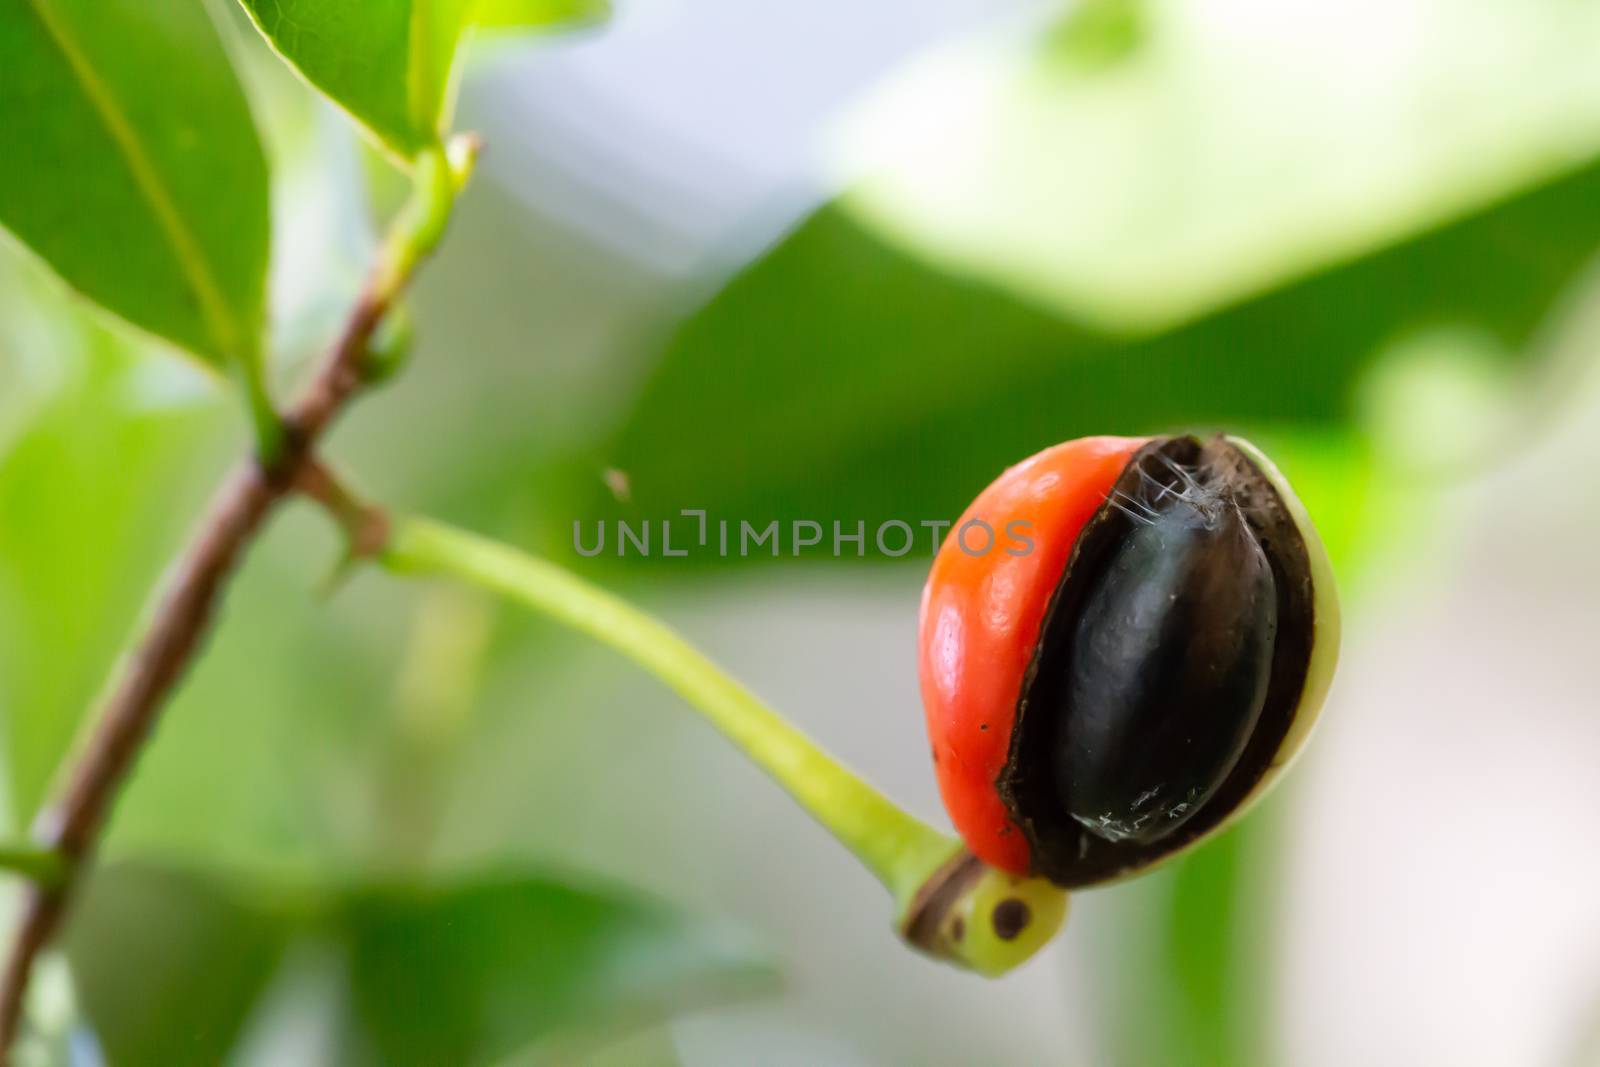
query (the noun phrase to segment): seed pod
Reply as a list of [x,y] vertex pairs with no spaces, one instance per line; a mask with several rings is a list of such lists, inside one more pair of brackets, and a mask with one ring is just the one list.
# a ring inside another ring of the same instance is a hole
[[[1259,796],[1302,745],[1325,696],[1338,650],[1338,609],[1327,557],[1302,507],[1276,469],[1252,446],[1238,438],[1177,436],[1146,439],[1082,438],[1047,450],[1006,471],[975,500],[939,551],[924,592],[920,632],[920,676],[934,760],[945,805],[971,852],[1004,871],[1042,876],[1066,888],[1100,883],[1149,867],[1217,831]],[[977,522],[1001,536],[960,538],[959,531]]]

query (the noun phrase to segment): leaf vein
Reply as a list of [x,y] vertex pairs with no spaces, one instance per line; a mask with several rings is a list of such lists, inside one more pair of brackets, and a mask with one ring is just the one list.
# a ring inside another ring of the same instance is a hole
[[63,56],[89,102],[127,163],[136,188],[149,204],[160,228],[167,236],[181,271],[196,297],[208,329],[223,356],[242,364],[244,353],[239,350],[240,334],[205,254],[187,225],[128,119],[63,21],[51,10],[48,0],[27,0],[32,10]]

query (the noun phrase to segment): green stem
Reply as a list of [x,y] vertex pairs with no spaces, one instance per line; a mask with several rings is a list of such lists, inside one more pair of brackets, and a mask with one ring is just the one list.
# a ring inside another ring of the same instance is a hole
[[[411,194],[387,228],[367,298],[378,313],[361,340],[364,348],[358,364],[364,380],[372,382],[392,373],[409,340],[409,319],[398,299],[421,261],[433,251],[444,234],[458,194],[474,169],[482,145],[475,134],[462,134],[421,151],[412,162]],[[283,420],[273,403],[258,359],[246,360],[240,370],[253,425],[258,459],[265,468],[274,468],[283,457],[286,438]]]
[[896,929],[909,944],[934,956],[990,976],[1005,974],[1035,954],[1058,930],[1068,909],[1066,892],[1041,878],[1016,876],[985,865],[953,839],[908,814],[838,762],[662,622],[559,567],[506,546],[434,522],[415,519],[392,523],[386,546],[376,555],[393,572],[453,577],[514,599],[620,651],[670,686],[791,794],[816,820],[851,850],[886,886],[896,900]]
[[770,775],[871,870],[904,908],[934,870],[946,865],[959,850],[959,843],[902,810],[868,783],[842,765],[661,621],[557,566],[480,537],[426,520],[397,521],[380,559],[392,571],[450,576],[510,597],[616,649],[665,682]]
[[242,368],[241,373],[254,434],[257,460],[266,468],[274,467],[281,457],[284,443],[284,432],[282,422],[269,393],[259,358],[252,365]]
[[434,250],[445,230],[458,192],[475,165],[480,143],[469,133],[453,139],[448,145],[442,144],[423,150],[412,163],[412,194],[391,224],[381,259],[386,269],[378,288],[387,293],[397,292],[412,274],[418,261]]
[[15,873],[43,886],[53,886],[59,884],[66,874],[67,862],[58,852],[32,845],[15,843],[0,843],[0,869]]

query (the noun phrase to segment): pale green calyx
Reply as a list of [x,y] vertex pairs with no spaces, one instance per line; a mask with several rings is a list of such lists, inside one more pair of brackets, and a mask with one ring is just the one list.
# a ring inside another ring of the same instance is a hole
[[923,882],[922,887],[899,917],[899,931],[907,942],[922,951],[989,977],[1001,976],[1023,963],[1049,942],[1062,925],[1068,910],[1068,893],[1043,878],[1015,876],[992,867],[962,848]]

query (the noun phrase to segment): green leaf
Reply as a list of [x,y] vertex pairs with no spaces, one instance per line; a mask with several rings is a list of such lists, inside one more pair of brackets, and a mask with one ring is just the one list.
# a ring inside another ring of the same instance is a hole
[[386,886],[354,894],[347,905],[354,1006],[370,1042],[370,1056],[385,1065],[487,1064],[558,1034],[633,1026],[771,981],[770,971],[748,945],[719,924],[689,921],[658,905],[612,892],[580,888],[547,877],[507,874],[447,888]]
[[469,28],[478,23],[497,29],[552,28],[565,23],[594,21],[607,11],[605,0],[239,0],[264,36],[306,79],[356,118],[384,145],[406,161],[439,142],[451,120],[458,51]]
[[64,941],[82,1005],[112,1066],[221,1064],[237,1041],[249,1014],[279,965],[291,931],[288,919],[256,905],[226,882],[194,871],[150,864],[118,863],[96,873],[76,907]]
[[248,14],[273,47],[309,81],[357,119],[390,149],[406,160],[438,142],[445,122],[453,62],[470,0],[241,0]]
[[1132,57],[1146,43],[1150,23],[1149,0],[1086,0],[1079,4],[1050,31],[1045,42],[1049,54],[1081,70],[1104,70]]
[[[1276,872],[1256,870],[1263,860],[1251,850],[1262,851],[1271,827],[1266,811],[1260,811],[1177,864],[1170,877],[1172,895],[1164,932],[1168,958],[1158,972],[1166,977],[1158,991],[1171,1001],[1161,1015],[1175,1024],[1168,1027],[1166,1057],[1146,1061],[1179,1065],[1192,1062],[1239,1063],[1263,1062],[1266,1044],[1261,1003],[1270,1001],[1272,985],[1255,937],[1263,927],[1259,917],[1266,901],[1251,898],[1252,892],[1264,898]],[[1130,1034],[1148,1022],[1131,1009],[1124,1012],[1124,1023]]]
[[550,1057],[529,1057],[523,1061],[515,1061],[505,1067],[531,1067],[538,1063],[557,1063],[574,1067],[682,1067],[669,1029],[663,1025],[630,1036],[624,1039],[590,1051],[564,1055],[557,1059]]
[[479,0],[472,19],[478,27],[485,30],[524,31],[542,31],[594,24],[608,19],[613,8],[609,0]]
[[[22,399],[12,425],[0,419],[0,720],[5,738],[7,806],[25,826],[119,653],[194,513],[238,447],[230,406],[187,365],[132,353],[108,331],[93,326],[83,329],[76,346],[33,337],[52,382],[41,389],[26,372],[9,384],[7,400]],[[0,305],[0,317],[65,304],[61,294],[46,290]]]
[[563,1058],[659,1020],[674,1010],[771,983],[771,969],[744,939],[721,923],[694,920],[623,891],[576,884],[549,873],[504,873],[445,884],[378,880],[350,885],[294,883],[260,873],[250,877],[147,862],[123,861],[95,873],[67,929],[66,947],[83,1006],[114,1067],[224,1063],[290,947],[306,937],[344,947],[352,1048],[339,1062],[472,1067],[542,1046]]
[[251,116],[217,36],[199,0],[0,0],[0,148],[8,162],[0,170],[0,221],[77,290],[124,319],[220,367],[240,367],[253,376],[260,352],[269,239],[267,169]]

